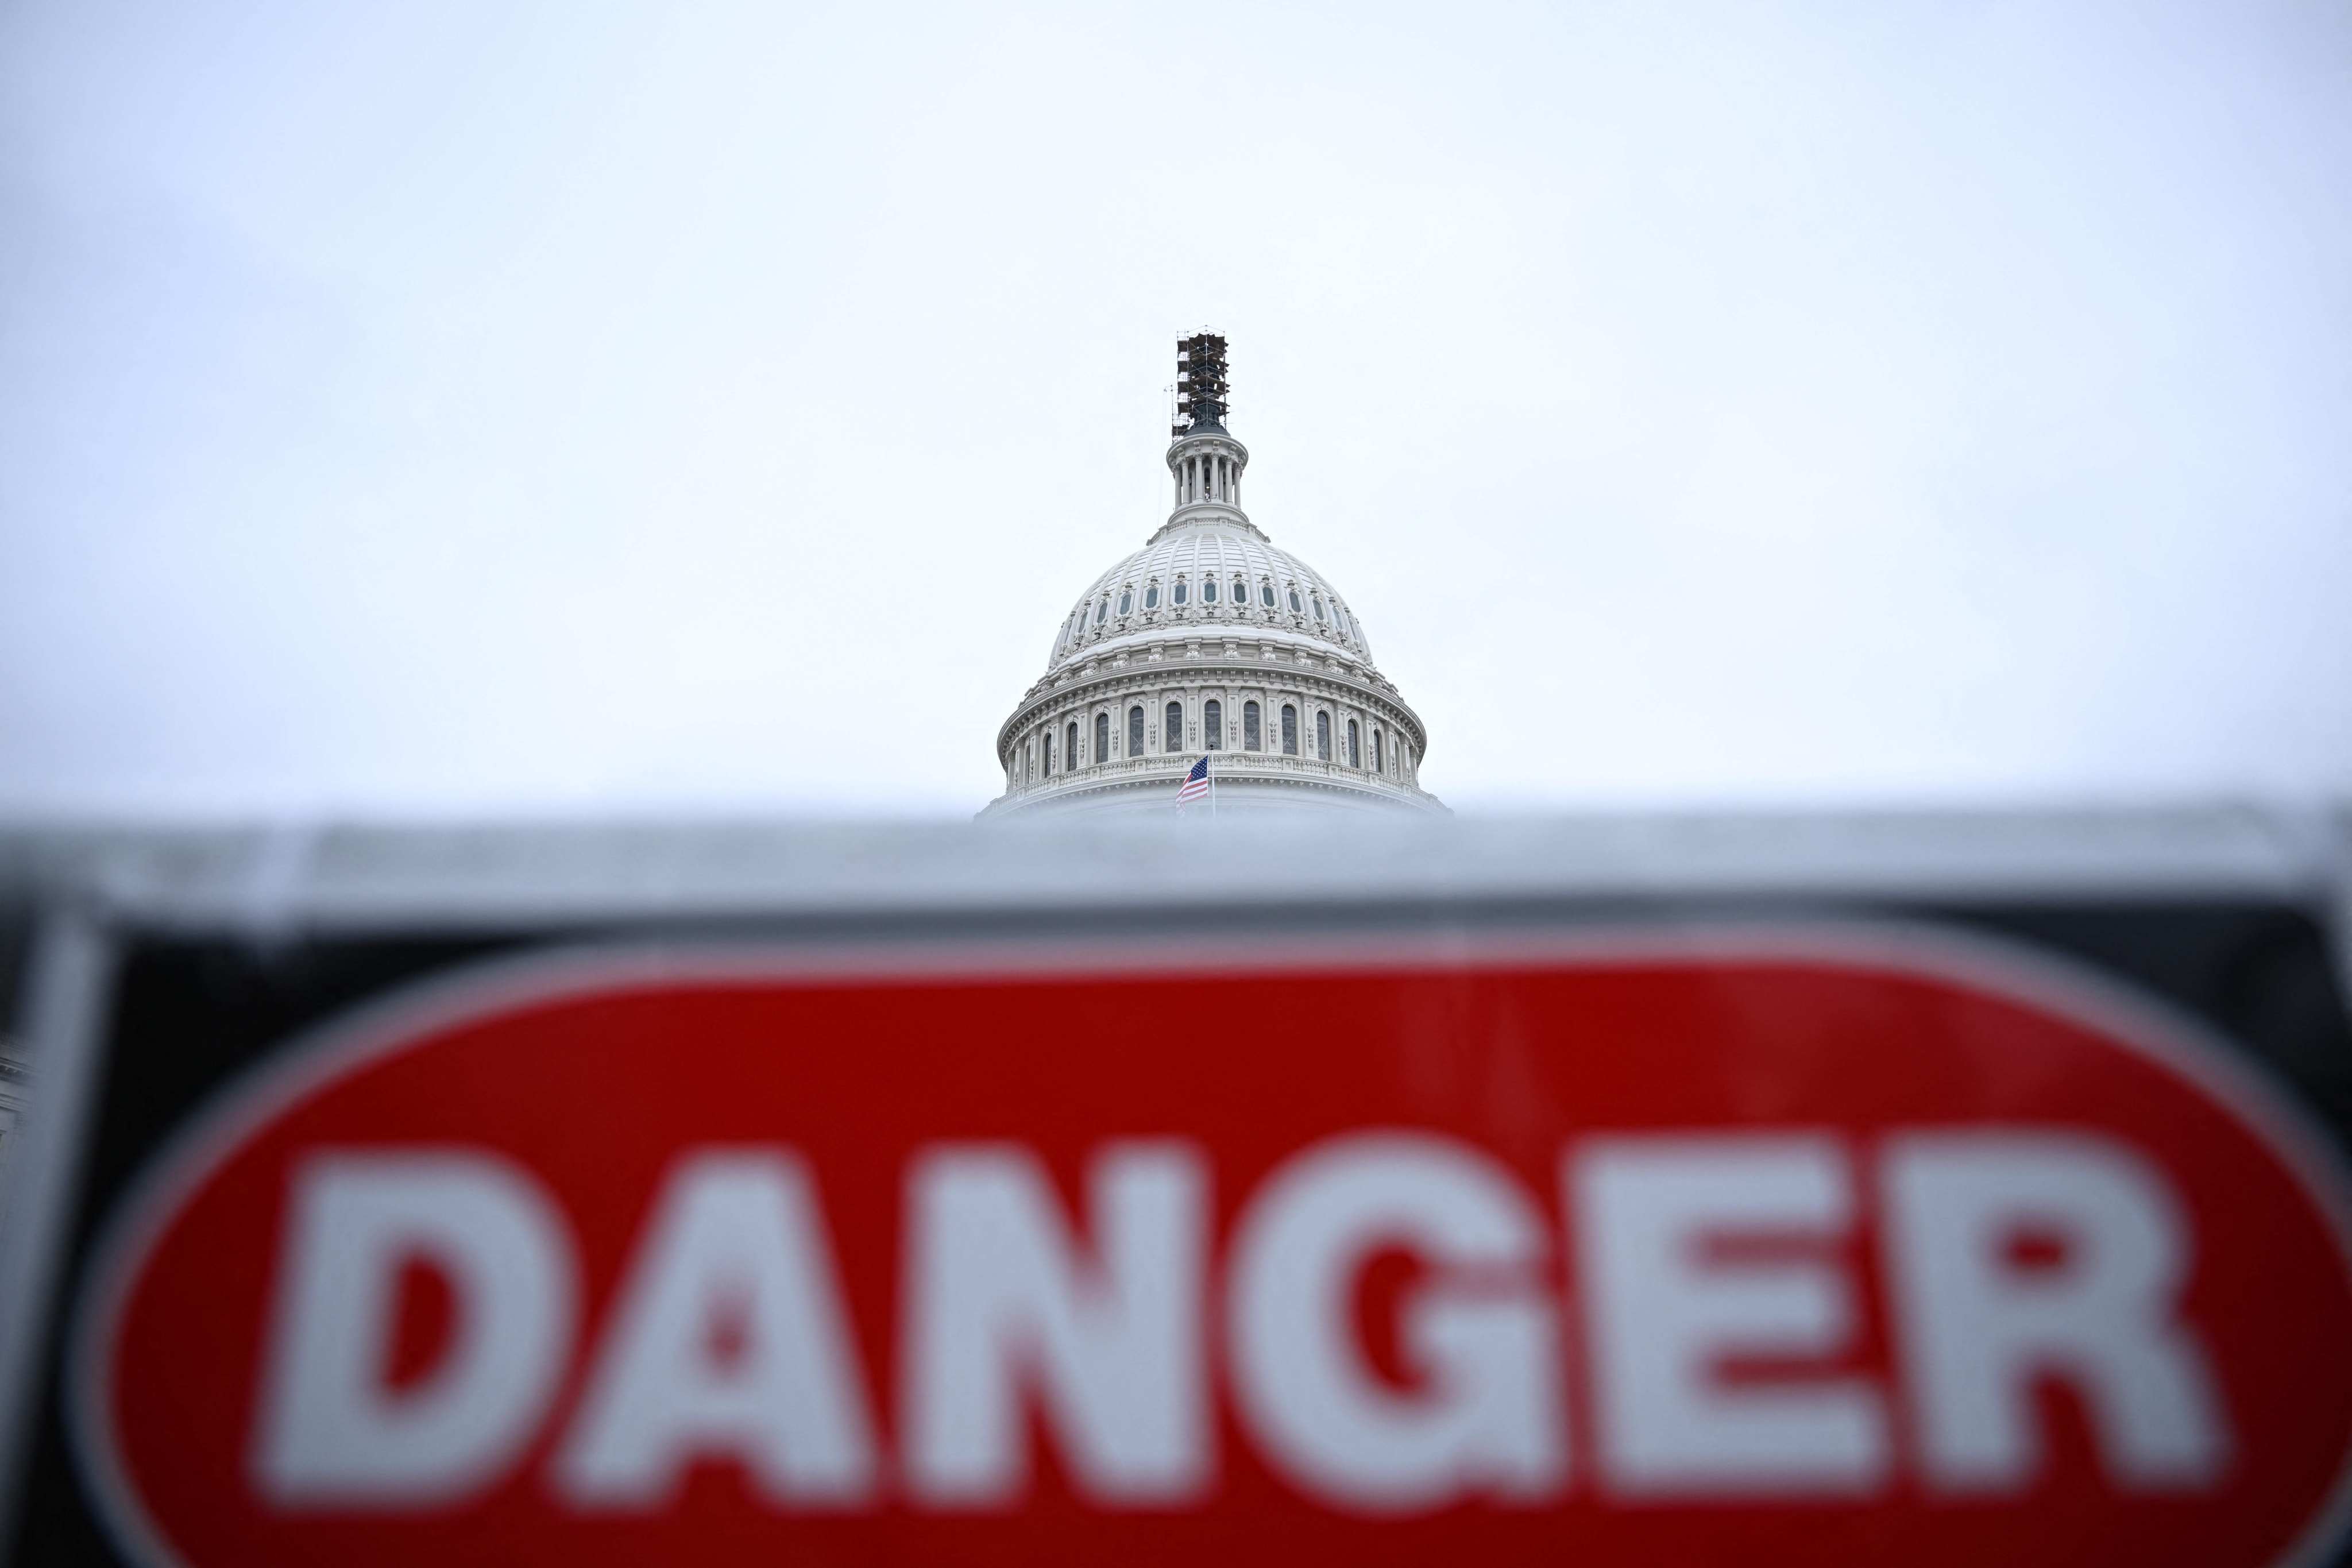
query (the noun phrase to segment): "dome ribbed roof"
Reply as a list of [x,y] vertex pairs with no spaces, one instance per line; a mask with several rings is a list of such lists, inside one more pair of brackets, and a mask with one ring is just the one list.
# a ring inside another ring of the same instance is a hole
[[[1175,628],[1208,630],[1244,626],[1343,649],[1370,664],[1372,658],[1363,628],[1325,577],[1294,555],[1274,546],[1248,522],[1209,520],[1170,524],[1143,548],[1118,563],[1092,584],[1062,625],[1049,656],[1048,675],[1073,658],[1096,654],[1128,639],[1163,635]],[[1246,595],[1244,603],[1234,602],[1236,582]],[[1184,586],[1184,603],[1175,603],[1178,584]]]

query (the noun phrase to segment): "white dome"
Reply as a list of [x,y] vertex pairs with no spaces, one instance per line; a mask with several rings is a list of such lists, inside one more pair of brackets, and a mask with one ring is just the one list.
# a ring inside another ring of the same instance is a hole
[[1364,629],[1344,600],[1320,574],[1290,553],[1275,546],[1251,523],[1230,518],[1171,522],[1144,547],[1118,563],[1094,581],[1062,625],[1049,655],[1048,676],[1072,658],[1114,651],[1122,645],[1178,627],[1206,628],[1244,625],[1290,634],[1287,639],[1323,644],[1370,663],[1372,657]]
[[1445,807],[1418,782],[1428,731],[1395,686],[1374,667],[1367,636],[1349,605],[1319,573],[1272,543],[1240,508],[1248,450],[1223,426],[1223,339],[1206,333],[1180,344],[1187,417],[1166,452],[1174,510],[1149,541],[1096,578],[1056,630],[1045,668],[999,728],[995,745],[1006,788],[981,815],[994,820],[1098,812],[1164,812],[1204,784],[1209,814],[1339,810],[1380,814],[1441,815]]

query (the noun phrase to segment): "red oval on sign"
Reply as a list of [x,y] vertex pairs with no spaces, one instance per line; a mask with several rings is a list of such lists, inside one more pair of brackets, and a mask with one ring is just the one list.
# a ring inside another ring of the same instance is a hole
[[127,1548],[152,1564],[836,1560],[1548,1562],[2267,1564],[2319,1548],[2336,1522],[2352,1436],[2352,1287],[2331,1168],[2227,1052],[2078,975],[1938,935],[1849,931],[1584,938],[1475,951],[796,962],[744,952],[600,953],[504,965],[400,1004],[274,1058],[158,1165],[109,1232],[80,1320],[74,1412],[83,1467]]

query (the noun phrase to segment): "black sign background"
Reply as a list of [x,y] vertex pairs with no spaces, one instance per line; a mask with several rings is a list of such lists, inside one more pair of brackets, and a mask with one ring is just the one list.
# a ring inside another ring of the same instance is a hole
[[[47,1306],[41,1376],[5,1561],[25,1564],[120,1563],[72,1461],[58,1403],[58,1353],[88,1248],[100,1222],[146,1158],[214,1089],[300,1031],[395,986],[495,953],[551,942],[712,936],[712,928],[626,924],[526,931],[458,940],[356,939],[271,943],[124,931],[89,1133],[58,1284],[62,1299]],[[2352,1159],[2352,1037],[2325,928],[2306,909],[2242,900],[1980,905],[1806,902],[1801,906],[1524,903],[1335,911],[1332,907],[1222,912],[1213,929],[1225,938],[1259,930],[1354,930],[1391,936],[1584,924],[1697,921],[1712,917],[1897,918],[1976,931],[2071,958],[2172,1003],[2238,1046],[2322,1124]],[[734,925],[719,933],[795,943],[915,936],[1168,934],[1208,916],[1127,913],[1108,917]]]

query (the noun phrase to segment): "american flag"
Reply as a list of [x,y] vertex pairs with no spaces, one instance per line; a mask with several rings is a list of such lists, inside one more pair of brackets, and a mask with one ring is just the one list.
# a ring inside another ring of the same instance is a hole
[[1176,803],[1180,809],[1187,803],[1206,795],[1210,790],[1208,756],[1204,754],[1191,769],[1178,793]]

